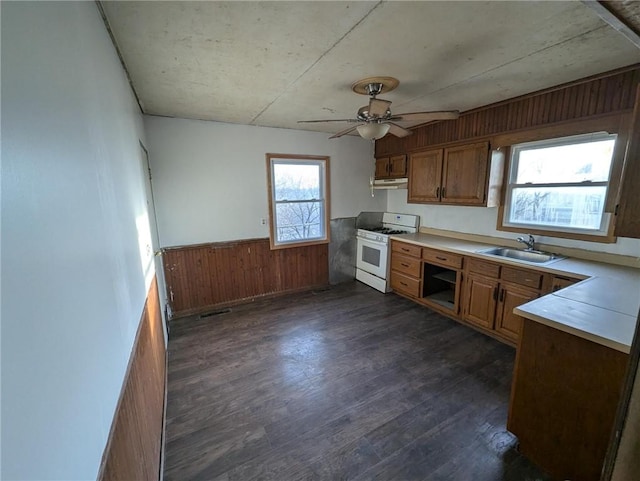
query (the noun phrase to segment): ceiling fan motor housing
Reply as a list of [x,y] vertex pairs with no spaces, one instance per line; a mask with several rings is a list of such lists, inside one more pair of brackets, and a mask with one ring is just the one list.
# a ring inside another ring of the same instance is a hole
[[391,114],[390,110],[388,108],[384,115],[380,116],[370,115],[369,112],[369,105],[365,105],[359,109],[357,115],[357,119],[363,121],[368,122],[387,119]]

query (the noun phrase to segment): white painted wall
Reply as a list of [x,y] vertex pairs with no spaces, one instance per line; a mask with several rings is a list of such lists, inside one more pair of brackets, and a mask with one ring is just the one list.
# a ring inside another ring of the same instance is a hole
[[386,204],[386,191],[377,191],[373,199],[369,189],[369,177],[374,170],[373,143],[351,135],[330,141],[326,133],[259,127],[204,121],[145,116],[146,136],[148,140],[160,240],[162,247],[251,238],[269,237],[268,225],[261,225],[260,219],[268,219],[266,153],[286,153],[330,156],[331,202],[331,218],[352,217],[363,211],[384,211]]
[[144,134],[141,116],[94,2],[1,2],[2,67],[2,215],[1,304],[2,480],[84,480],[96,478],[146,295],[145,275],[153,274],[153,261],[142,252],[149,237],[138,141]]
[[[521,234],[501,231],[496,230],[498,208],[426,205],[407,203],[407,190],[400,191],[389,191],[387,199],[387,210],[393,212],[400,212],[421,215],[420,226],[509,239],[513,240]],[[594,251],[623,255],[640,256],[640,239],[618,238],[616,243],[610,244],[563,239],[547,236],[535,236],[537,241],[544,244],[566,247],[570,247]]]

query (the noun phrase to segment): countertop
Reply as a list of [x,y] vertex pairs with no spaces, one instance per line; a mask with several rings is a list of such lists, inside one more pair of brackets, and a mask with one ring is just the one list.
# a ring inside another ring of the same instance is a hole
[[629,353],[640,308],[640,269],[573,258],[560,259],[545,265],[536,264],[497,257],[477,252],[496,246],[492,245],[421,233],[390,236],[394,239],[426,247],[443,250],[519,267],[584,279],[578,283],[529,302],[514,309],[515,313],[523,317],[617,350],[625,353]]

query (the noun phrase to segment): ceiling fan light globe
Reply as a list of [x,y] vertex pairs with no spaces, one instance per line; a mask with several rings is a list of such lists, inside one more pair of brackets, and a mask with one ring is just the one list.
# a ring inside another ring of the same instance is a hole
[[381,138],[385,136],[389,130],[390,125],[386,123],[368,123],[357,126],[357,130],[360,136],[368,140],[376,140]]

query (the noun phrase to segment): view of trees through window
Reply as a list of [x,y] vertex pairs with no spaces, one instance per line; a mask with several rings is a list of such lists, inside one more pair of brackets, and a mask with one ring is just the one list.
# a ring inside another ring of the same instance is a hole
[[616,135],[603,134],[596,137],[561,140],[554,145],[549,145],[544,143],[515,146],[513,154],[508,197],[510,201],[506,219],[509,224],[517,224],[588,230],[597,230],[601,228]]
[[273,163],[273,184],[275,207],[275,233],[277,242],[284,242],[319,239],[324,237],[324,205],[322,179],[322,165],[318,162],[312,162],[298,163],[286,161],[278,161]]

